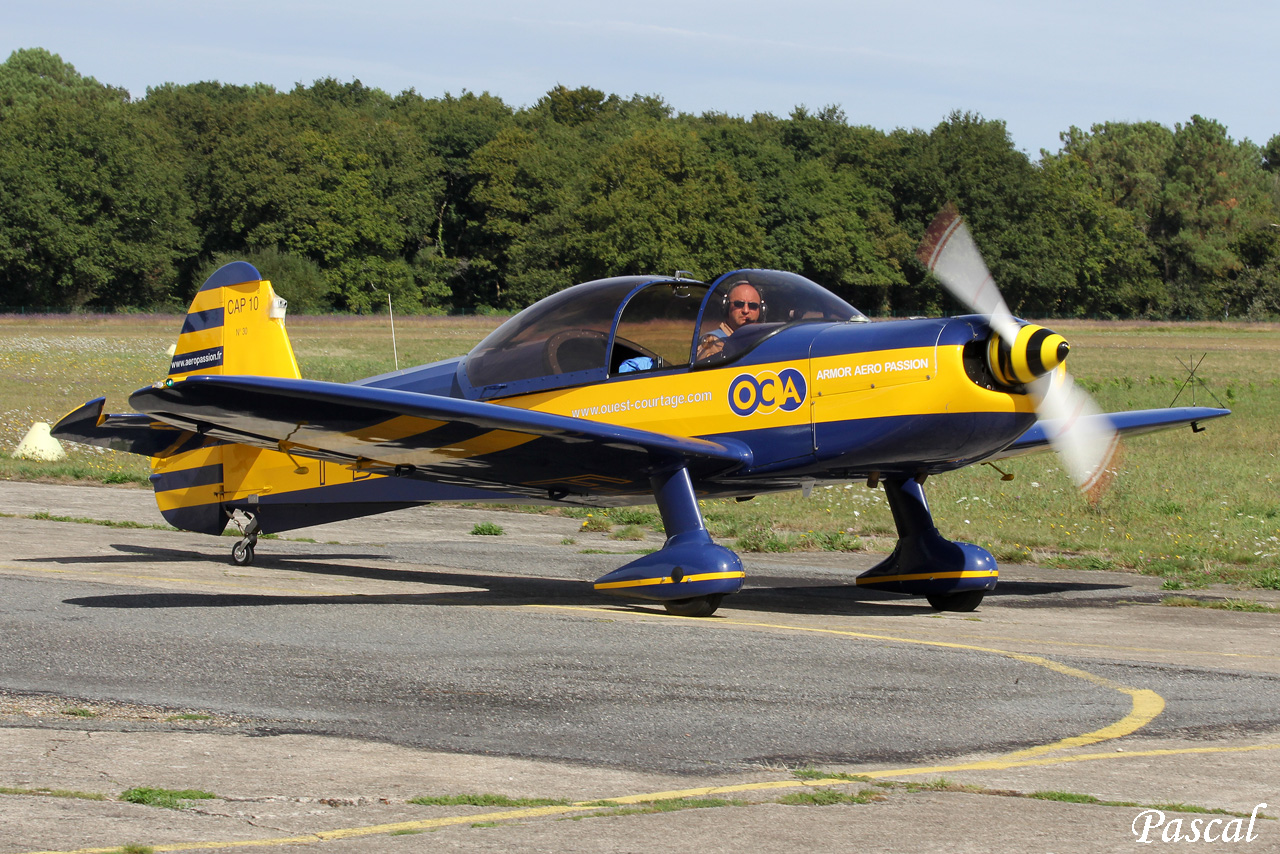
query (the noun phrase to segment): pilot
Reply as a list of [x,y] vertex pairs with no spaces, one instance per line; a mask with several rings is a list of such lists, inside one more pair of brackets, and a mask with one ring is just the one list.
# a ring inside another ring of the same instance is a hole
[[752,284],[744,280],[732,285],[724,301],[724,318],[719,326],[704,333],[699,340],[697,359],[704,359],[717,354],[724,349],[724,340],[743,326],[760,321],[763,302],[759,292]]

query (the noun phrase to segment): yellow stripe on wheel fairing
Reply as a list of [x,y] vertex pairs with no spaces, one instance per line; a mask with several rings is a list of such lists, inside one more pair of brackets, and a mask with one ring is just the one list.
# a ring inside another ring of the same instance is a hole
[[858,585],[875,583],[950,579],[965,578],[991,578],[998,577],[998,570],[981,570],[973,571],[965,570],[959,571],[934,573],[930,572],[898,575],[875,576],[855,579]]
[[678,582],[670,577],[660,577],[619,581],[593,585],[595,590],[618,589],[660,585],[740,578],[745,579],[745,572],[739,571],[708,573],[685,576]]

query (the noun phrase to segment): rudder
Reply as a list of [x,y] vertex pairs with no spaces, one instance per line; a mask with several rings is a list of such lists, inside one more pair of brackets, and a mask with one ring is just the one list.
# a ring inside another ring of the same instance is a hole
[[200,374],[248,375],[299,378],[300,373],[284,324],[287,302],[276,294],[270,283],[251,265],[245,262],[233,262],[220,268],[207,280],[194,297],[184,321],[167,376],[174,380]]

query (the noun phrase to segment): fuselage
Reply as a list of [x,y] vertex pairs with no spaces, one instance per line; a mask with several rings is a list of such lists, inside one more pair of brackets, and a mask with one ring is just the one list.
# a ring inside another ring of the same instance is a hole
[[[723,487],[796,479],[853,479],[875,474],[883,476],[933,474],[971,464],[1004,448],[1034,423],[1036,417],[1027,395],[982,385],[971,364],[966,371],[966,348],[980,347],[990,334],[981,317],[887,321],[802,323],[774,330],[742,357],[728,364],[703,368],[695,364],[642,373],[620,374],[601,381],[489,399],[502,405],[680,436],[740,441],[751,449],[752,464],[718,479]],[[452,360],[366,381],[380,387],[465,398],[467,389],[456,377],[464,368],[462,360]]]
[[[352,385],[531,411],[671,437],[703,439],[742,451],[736,459],[693,476],[699,496],[738,496],[797,488],[821,480],[917,478],[962,467],[1001,451],[1036,421],[1027,395],[994,382],[984,366],[991,330],[982,316],[873,322],[828,291],[794,274],[749,269],[724,275],[711,284],[658,277],[623,277],[579,285],[544,299],[505,323],[463,357],[369,378]],[[455,420],[395,418],[319,439],[339,456],[308,460],[307,417],[280,444],[217,442],[154,462],[157,502],[174,526],[217,533],[232,509],[253,513],[268,532],[436,501],[567,502],[602,506],[653,502],[653,488],[645,465],[618,472],[606,445],[549,443],[534,433],[493,428],[480,413]],[[736,286],[750,280],[758,305],[754,322],[733,330],[726,321]],[[556,471],[564,453],[584,456],[574,476]],[[374,459],[364,458],[370,441],[379,443]]]

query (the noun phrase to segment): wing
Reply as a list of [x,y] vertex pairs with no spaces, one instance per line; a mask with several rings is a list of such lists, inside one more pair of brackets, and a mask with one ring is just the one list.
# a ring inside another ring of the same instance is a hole
[[[1121,435],[1135,435],[1188,425],[1198,432],[1200,422],[1229,415],[1231,410],[1206,407],[1179,407],[1175,408],[1127,411],[1084,416],[1089,419],[1102,421],[1104,427],[1108,425]],[[1050,449],[1051,437],[1059,431],[1061,425],[1056,421],[1038,421],[1013,443],[989,459],[996,460]]]
[[525,493],[598,495],[650,491],[650,474],[679,465],[687,466],[694,479],[726,474],[751,463],[751,450],[735,440],[712,441],[674,436],[484,402],[362,386],[280,378],[237,376],[196,376],[178,382],[140,390],[129,398],[133,406],[150,418],[205,437],[352,465],[367,471],[520,488]]

